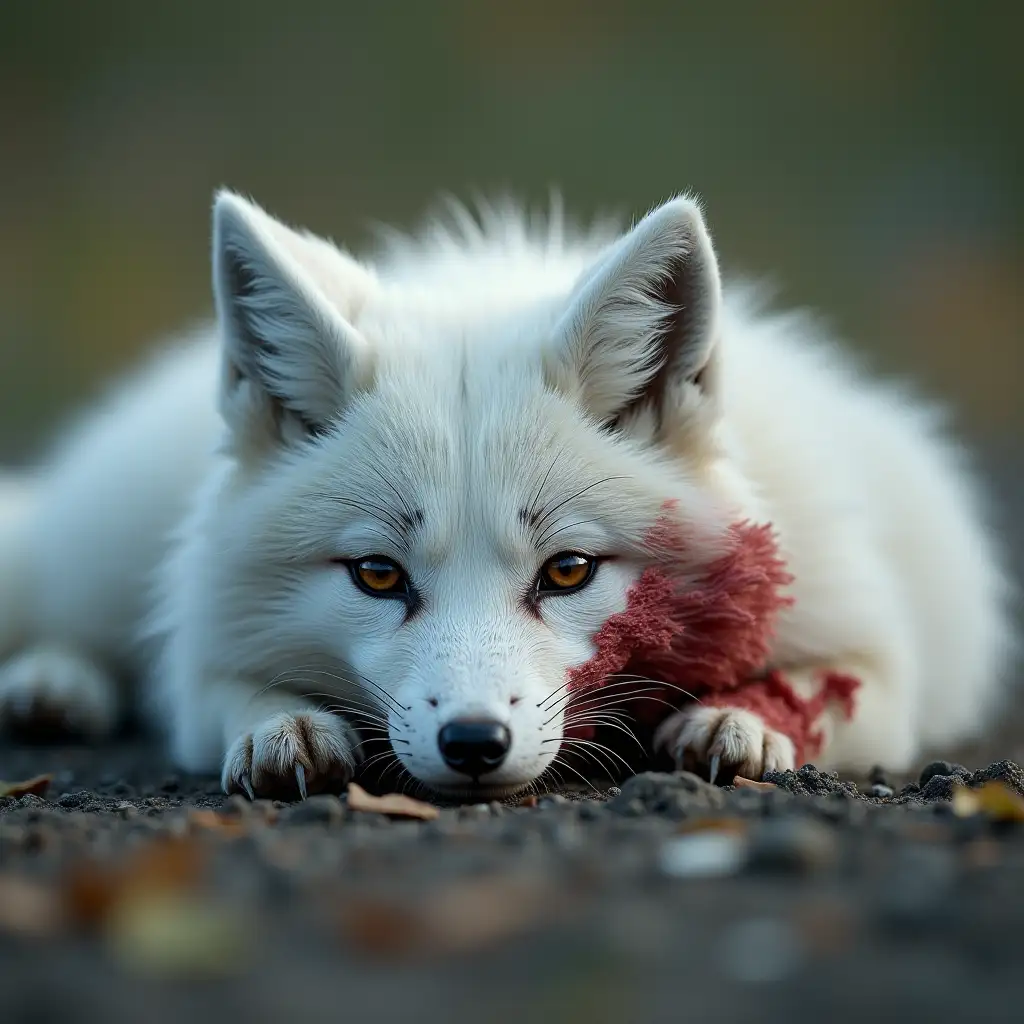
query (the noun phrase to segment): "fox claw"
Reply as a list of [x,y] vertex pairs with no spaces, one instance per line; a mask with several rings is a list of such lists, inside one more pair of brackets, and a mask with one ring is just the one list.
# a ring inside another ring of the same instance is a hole
[[227,793],[242,789],[252,801],[256,796],[289,799],[307,799],[309,791],[318,792],[341,785],[351,777],[355,761],[352,731],[340,716],[313,709],[308,711],[280,712],[270,716],[252,733],[244,733],[229,747],[222,770],[222,786]]

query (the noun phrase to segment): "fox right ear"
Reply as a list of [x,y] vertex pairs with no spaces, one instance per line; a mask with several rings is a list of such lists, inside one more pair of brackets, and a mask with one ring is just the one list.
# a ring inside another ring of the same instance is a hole
[[364,284],[368,274],[351,259],[325,241],[297,233],[238,195],[223,190],[216,198],[213,217],[213,283],[222,343],[220,410],[231,430],[248,444],[267,442],[291,442],[326,432],[368,373],[368,349],[362,336],[343,316],[335,294]]
[[699,205],[690,198],[679,196],[650,213],[606,251],[595,267],[582,277],[556,330],[555,378],[577,394],[590,413],[604,423],[622,423],[646,416],[657,436],[667,417],[683,415],[694,422],[711,423],[717,408],[717,339],[721,294],[717,260]]

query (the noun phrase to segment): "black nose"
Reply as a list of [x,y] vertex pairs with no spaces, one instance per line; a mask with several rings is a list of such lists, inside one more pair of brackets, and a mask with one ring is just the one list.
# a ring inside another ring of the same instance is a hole
[[511,734],[508,728],[499,722],[482,720],[458,720],[445,725],[438,733],[438,744],[442,757],[449,767],[476,780],[481,776],[498,768],[506,758],[511,745]]

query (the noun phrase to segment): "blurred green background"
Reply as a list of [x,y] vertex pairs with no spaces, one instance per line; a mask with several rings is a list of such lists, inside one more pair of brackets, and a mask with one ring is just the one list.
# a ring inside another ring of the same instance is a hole
[[814,306],[879,369],[918,379],[925,391],[953,402],[968,433],[980,439],[1017,437],[1024,417],[1018,398],[1024,361],[1023,6],[996,2],[583,2],[299,2],[4,2],[0,11],[0,456],[13,460],[34,450],[74,407],[166,333],[209,314],[208,219],[212,189],[223,183],[248,192],[277,214],[358,247],[377,220],[412,227],[440,192],[505,191],[542,202],[555,184],[580,218],[609,210],[629,217],[682,188],[702,194],[726,270],[771,279],[782,302]]

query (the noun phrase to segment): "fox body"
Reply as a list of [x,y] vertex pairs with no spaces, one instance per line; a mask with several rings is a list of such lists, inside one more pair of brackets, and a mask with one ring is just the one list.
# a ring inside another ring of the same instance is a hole
[[974,481],[931,410],[854,368],[807,317],[764,313],[748,292],[723,286],[701,208],[686,196],[668,201],[623,233],[572,234],[557,216],[537,227],[512,210],[459,211],[413,238],[394,236],[374,259],[358,259],[329,242],[286,226],[243,197],[222,191],[214,202],[213,275],[217,322],[172,346],[69,434],[44,467],[0,487],[0,724],[17,729],[47,717],[94,737],[111,732],[132,699],[166,731],[175,758],[186,770],[220,770],[225,789],[268,795],[338,785],[372,749],[352,725],[372,725],[407,774],[438,794],[473,799],[511,794],[557,769],[559,755],[647,693],[662,713],[654,741],[682,766],[757,776],[807,758],[838,768],[905,767],[927,747],[977,735],[997,706],[1010,638],[1007,583]]

